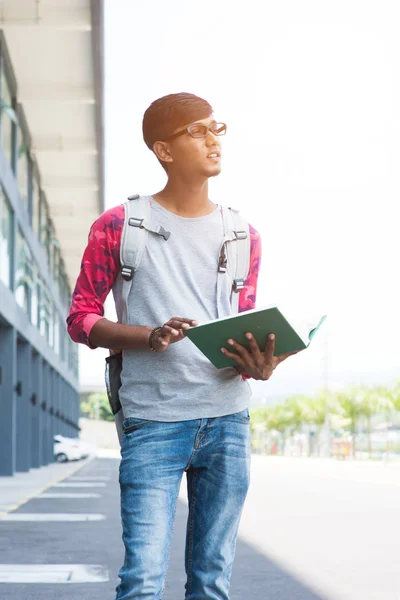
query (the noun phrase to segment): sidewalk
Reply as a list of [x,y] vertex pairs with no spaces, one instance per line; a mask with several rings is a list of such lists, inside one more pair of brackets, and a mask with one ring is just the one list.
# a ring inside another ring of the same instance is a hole
[[65,478],[69,477],[89,463],[95,456],[83,460],[64,463],[55,463],[36,469],[32,469],[28,472],[24,473],[17,473],[12,476],[8,476],[0,477],[0,517],[8,512],[14,511],[34,497],[42,493],[42,492]]

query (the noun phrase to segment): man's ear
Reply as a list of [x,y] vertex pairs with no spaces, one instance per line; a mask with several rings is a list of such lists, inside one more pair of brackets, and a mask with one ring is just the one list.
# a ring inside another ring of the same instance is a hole
[[170,163],[174,161],[170,152],[169,146],[167,142],[158,141],[154,143],[153,147],[153,151],[159,160],[163,163]]

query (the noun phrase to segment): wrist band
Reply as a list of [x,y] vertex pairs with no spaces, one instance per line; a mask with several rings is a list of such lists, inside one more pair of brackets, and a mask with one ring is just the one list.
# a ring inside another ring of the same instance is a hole
[[153,346],[153,340],[155,333],[163,328],[160,326],[156,326],[158,327],[153,328],[151,332],[150,333],[148,343],[151,351],[155,352],[157,351]]

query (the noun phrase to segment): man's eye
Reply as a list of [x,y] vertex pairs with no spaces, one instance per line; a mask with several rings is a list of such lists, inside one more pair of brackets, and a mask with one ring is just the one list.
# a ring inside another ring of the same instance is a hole
[[204,126],[199,126],[201,125],[197,126],[191,127],[190,131],[191,135],[196,137],[201,137],[205,135],[207,128]]

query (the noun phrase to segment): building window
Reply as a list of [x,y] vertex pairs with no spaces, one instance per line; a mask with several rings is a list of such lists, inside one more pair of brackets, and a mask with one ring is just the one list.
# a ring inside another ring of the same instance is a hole
[[70,338],[68,341],[68,364],[69,368],[74,374],[77,378],[79,375],[79,351],[77,345],[73,343]]
[[63,303],[67,312],[68,312],[71,302],[72,294],[69,285],[67,277],[65,275],[64,282],[64,290]]
[[54,320],[53,311],[53,305],[49,291],[45,283],[41,280],[40,293],[40,331],[41,335],[45,338],[48,344],[52,347],[54,342],[53,338],[54,330],[53,324]]
[[0,90],[1,90],[0,105],[1,133],[1,145],[4,152],[10,165],[14,164],[13,163],[12,153],[13,126],[17,119],[12,104],[13,104],[11,91],[5,74],[4,67],[1,69]]
[[57,286],[58,285],[59,275],[60,248],[57,240],[54,240],[53,249],[53,278],[56,285]]
[[66,274],[65,264],[63,259],[60,254],[59,268],[58,273],[58,288],[59,294],[62,304],[62,305],[66,312],[68,311],[71,303],[71,294],[68,281]]
[[55,237],[55,231],[53,223],[50,218],[48,221],[48,255],[49,267],[52,277],[55,278],[56,263],[55,262],[56,256],[55,249],[57,245],[58,247],[58,242]]
[[56,310],[54,312],[54,350],[57,355],[61,354],[60,353],[60,318]]
[[13,214],[9,204],[1,188],[0,189],[0,279],[8,288],[12,288],[12,273],[13,233]]
[[35,262],[33,265],[33,283],[31,291],[31,321],[34,326],[38,328],[40,327],[40,284],[39,271],[38,267]]
[[27,212],[29,211],[29,154],[27,149],[25,143],[21,129],[18,129],[18,142],[17,165],[17,180],[19,193],[24,207]]
[[64,289],[65,270],[65,266],[63,258],[60,255],[58,272],[57,285],[59,296],[61,300],[63,307],[65,306]]
[[35,172],[33,172],[32,183],[32,227],[35,234],[38,240],[40,241],[40,189],[38,180],[37,176]]
[[66,361],[66,350],[67,340],[68,338],[65,326],[65,322],[63,319],[61,322],[59,331],[60,335],[60,357],[63,363],[64,362]]
[[47,255],[48,263],[50,263],[50,243],[49,226],[50,222],[49,217],[49,211],[47,203],[43,194],[41,194],[40,205],[40,242],[45,249]]
[[20,229],[18,229],[17,236],[17,257],[15,291],[16,301],[31,319],[31,311],[32,291],[34,283],[34,271],[32,255]]

